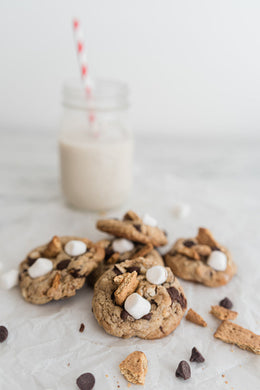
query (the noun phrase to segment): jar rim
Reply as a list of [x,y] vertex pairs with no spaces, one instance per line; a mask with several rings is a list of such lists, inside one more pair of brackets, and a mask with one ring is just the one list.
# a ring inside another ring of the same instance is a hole
[[81,109],[93,109],[91,108],[100,109],[114,109],[128,107],[128,98],[129,90],[127,84],[123,82],[118,80],[108,79],[95,79],[93,83],[93,92],[91,95],[87,95],[81,82],[72,79],[65,82],[63,86],[62,92],[63,96],[63,105],[66,106]]

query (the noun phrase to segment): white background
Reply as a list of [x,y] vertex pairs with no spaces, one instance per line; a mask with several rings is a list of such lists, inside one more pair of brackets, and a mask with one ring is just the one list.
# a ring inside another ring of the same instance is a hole
[[257,134],[260,124],[260,2],[256,0],[196,0],[177,1],[173,0],[93,0],[86,1],[44,0],[0,0],[0,67],[0,129],[57,129],[60,117],[61,85],[64,79],[78,76],[78,68],[72,39],[71,18],[78,15],[84,25],[92,73],[98,76],[117,78],[128,82],[132,91],[132,114],[134,129],[139,132],[167,132],[177,134],[235,134]]

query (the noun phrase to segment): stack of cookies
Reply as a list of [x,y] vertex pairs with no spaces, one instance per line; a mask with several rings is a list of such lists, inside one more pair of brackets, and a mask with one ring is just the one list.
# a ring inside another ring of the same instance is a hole
[[36,304],[44,304],[52,300],[57,300],[75,295],[77,290],[83,287],[85,280],[94,287],[93,305],[93,312],[98,322],[107,333],[118,337],[127,338],[135,336],[146,339],[155,339],[164,337],[171,333],[179,324],[187,308],[187,301],[182,287],[177,279],[176,275],[184,279],[201,283],[213,287],[225,284],[231,279],[236,269],[228,250],[216,241],[209,230],[200,227],[197,237],[186,239],[178,239],[170,251],[165,255],[166,266],[157,248],[167,244],[166,232],[159,228],[156,220],[147,214],[142,218],[132,211],[127,211],[122,220],[116,219],[105,219],[97,221],[97,228],[111,236],[96,243],[92,243],[89,239],[71,236],[59,237],[55,236],[50,242],[31,251],[20,265],[19,276],[19,282],[22,294],[26,301]]

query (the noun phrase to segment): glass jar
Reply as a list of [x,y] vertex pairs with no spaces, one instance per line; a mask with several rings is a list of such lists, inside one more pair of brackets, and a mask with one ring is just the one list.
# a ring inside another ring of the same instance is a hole
[[67,83],[63,90],[63,112],[59,142],[61,178],[62,189],[68,203],[80,209],[93,210],[105,210],[119,206],[125,201],[131,188],[132,182],[133,140],[128,124],[128,90],[126,85],[120,82],[97,79],[91,95],[87,96],[81,85],[73,83]]

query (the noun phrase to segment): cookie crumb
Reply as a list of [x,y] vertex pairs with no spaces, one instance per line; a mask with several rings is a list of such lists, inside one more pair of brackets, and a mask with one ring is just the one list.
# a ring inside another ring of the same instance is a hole
[[82,322],[79,329],[79,332],[82,332],[80,333],[84,332],[85,328],[84,322],[83,324]]
[[109,377],[106,373],[105,377],[108,378]]
[[228,381],[223,382],[226,384],[228,384]]
[[197,313],[191,308],[190,308],[186,316],[186,320],[190,321],[191,322],[200,326],[205,327],[207,326],[207,322]]
[[139,351],[135,351],[127,356],[126,359],[121,362],[119,366],[121,372],[128,381],[134,384],[142,384],[142,386],[145,382],[145,378],[147,371],[147,367],[148,365],[146,356],[143,352]]
[[223,373],[222,375],[223,379],[225,376]]
[[67,363],[67,366],[70,367],[70,363]]

